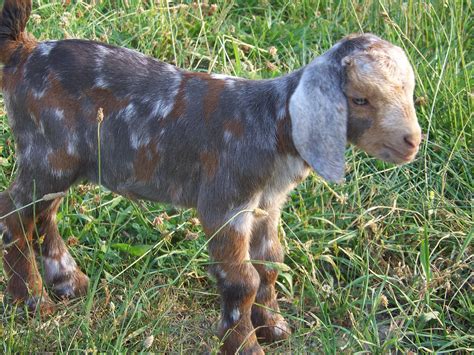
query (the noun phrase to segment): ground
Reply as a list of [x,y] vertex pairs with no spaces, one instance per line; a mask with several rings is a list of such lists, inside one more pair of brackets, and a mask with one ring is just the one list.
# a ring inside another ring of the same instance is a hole
[[[474,348],[474,278],[472,206],[473,177],[472,106],[472,7],[468,1],[379,1],[279,0],[225,1],[194,3],[171,1],[106,0],[89,2],[75,1],[52,2],[36,0],[28,30],[40,39],[84,38],[132,48],[187,69],[255,78],[270,78],[295,70],[332,46],[340,38],[352,32],[372,32],[404,48],[415,68],[417,113],[426,138],[414,163],[399,167],[382,163],[352,148],[348,148],[346,182],[341,185],[329,185],[313,174],[293,191],[282,215],[281,230],[286,257],[277,283],[282,311],[294,330],[289,340],[263,348],[269,353],[346,352],[473,352]],[[149,202],[133,203],[106,190],[83,184],[69,190],[58,217],[60,229],[79,265],[91,278],[91,291],[84,299],[60,303],[57,312],[50,318],[28,317],[9,303],[5,292],[5,276],[0,283],[0,352],[76,351],[101,352],[147,351],[174,353],[217,352],[219,342],[215,334],[220,307],[214,281],[207,276],[208,256],[205,247],[206,240],[193,210],[183,210]],[[2,102],[0,102],[0,188],[5,189],[16,173],[14,147]]]

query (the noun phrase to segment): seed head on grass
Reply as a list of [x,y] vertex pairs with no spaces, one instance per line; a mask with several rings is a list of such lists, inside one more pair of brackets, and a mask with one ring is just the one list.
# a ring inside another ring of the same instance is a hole
[[104,114],[103,109],[101,106],[98,110],[97,115],[97,120],[99,124],[103,122],[104,118]]
[[151,336],[146,337],[143,343],[144,350],[145,349],[149,349],[153,344],[154,340],[154,336],[153,335],[149,335]]

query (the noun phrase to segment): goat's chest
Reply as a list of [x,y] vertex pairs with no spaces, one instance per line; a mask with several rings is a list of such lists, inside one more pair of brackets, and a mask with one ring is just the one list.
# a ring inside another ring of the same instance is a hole
[[262,201],[262,205],[265,206],[282,203],[285,199],[288,193],[293,189],[303,180],[308,176],[310,170],[308,165],[300,157],[292,155],[280,155],[276,158],[271,177],[263,190]]

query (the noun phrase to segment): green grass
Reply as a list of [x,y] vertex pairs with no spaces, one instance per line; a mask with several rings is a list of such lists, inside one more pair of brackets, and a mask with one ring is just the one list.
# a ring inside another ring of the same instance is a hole
[[[377,1],[283,0],[217,1],[217,10],[210,16],[208,8],[135,0],[105,0],[94,6],[78,0],[67,6],[42,0],[34,2],[34,16],[27,27],[38,39],[89,38],[132,48],[184,68],[256,78],[274,77],[302,67],[350,32],[373,32],[405,49],[416,71],[417,114],[426,137],[416,162],[399,168],[376,160],[352,148],[348,149],[346,184],[330,186],[313,174],[293,191],[283,214],[281,228],[288,269],[283,269],[277,283],[282,311],[295,331],[290,340],[264,348],[268,353],[347,352],[391,353],[395,352],[474,352],[473,162],[472,119],[473,91],[473,11],[469,1]],[[192,210],[178,210],[169,206],[145,202],[136,204],[102,189],[86,185],[70,189],[58,216],[60,229],[82,269],[91,277],[92,289],[86,298],[62,304],[53,316],[45,320],[24,316],[5,300],[0,303],[0,352],[76,351],[101,352],[150,351],[161,353],[217,352],[219,342],[215,335],[219,304],[215,283],[207,277],[208,256],[205,247],[206,240]],[[0,185],[3,190],[12,181],[16,169],[14,151],[5,113],[0,110]],[[146,349],[144,341],[155,337],[151,347]],[[3,276],[0,292],[3,296],[6,281]]]

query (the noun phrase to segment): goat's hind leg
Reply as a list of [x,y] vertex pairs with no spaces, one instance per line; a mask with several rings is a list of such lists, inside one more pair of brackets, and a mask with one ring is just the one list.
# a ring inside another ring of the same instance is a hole
[[75,261],[68,251],[66,246],[59,232],[56,221],[56,215],[62,199],[58,198],[52,202],[51,206],[39,215],[37,223],[37,231],[39,238],[36,238],[35,248],[40,264],[40,271],[47,286],[57,298],[73,298],[85,295],[87,292],[89,281],[88,277],[80,270]]
[[42,280],[36,262],[33,248],[34,210],[30,207],[19,210],[15,205],[14,201],[18,203],[15,198],[15,187],[7,191],[0,193],[0,213],[3,238],[4,247],[3,258],[4,268],[8,277],[7,286],[7,292],[12,298],[15,303],[20,302],[24,302],[28,307],[30,311],[34,311],[38,309],[44,314],[49,313],[53,310],[53,304],[43,288]]

